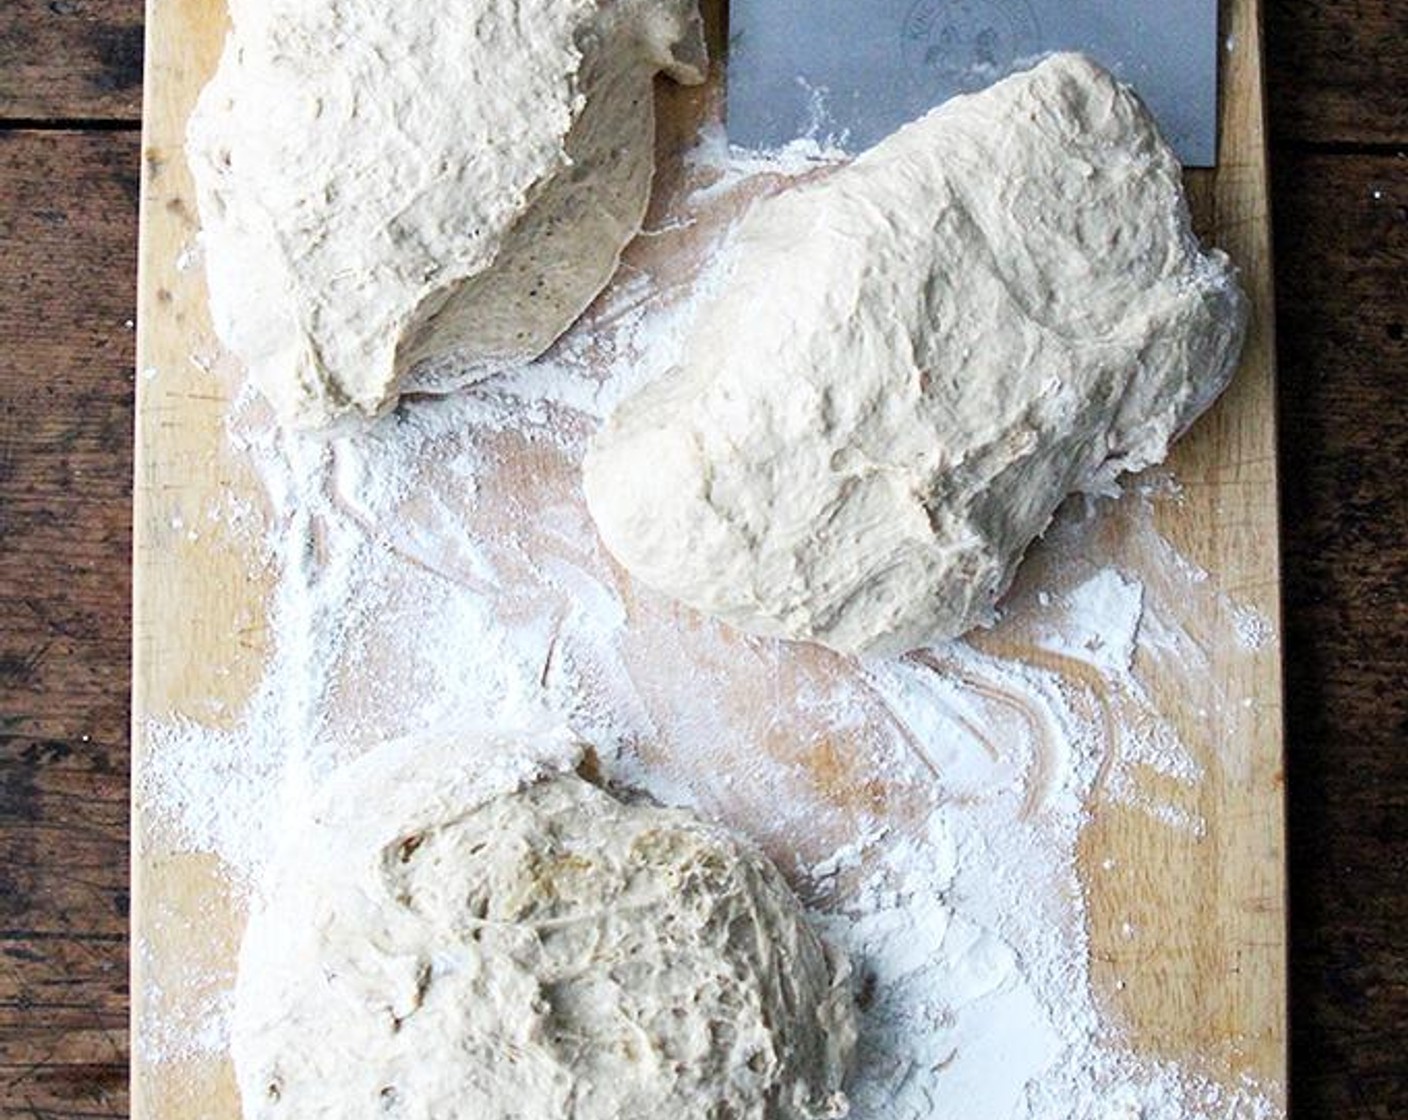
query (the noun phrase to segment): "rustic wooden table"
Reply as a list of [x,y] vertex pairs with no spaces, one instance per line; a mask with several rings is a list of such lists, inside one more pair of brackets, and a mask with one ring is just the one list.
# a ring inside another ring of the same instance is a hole
[[[0,17],[0,602],[0,1116],[95,1119],[126,1116],[129,549],[136,219],[140,166],[141,0],[5,0]],[[1269,0],[1267,20],[1277,261],[1286,620],[1294,1115],[1301,1117],[1408,1117],[1408,1062],[1399,1032],[1408,1015],[1408,700],[1408,540],[1408,410],[1402,403],[1408,368],[1408,10],[1404,0]]]

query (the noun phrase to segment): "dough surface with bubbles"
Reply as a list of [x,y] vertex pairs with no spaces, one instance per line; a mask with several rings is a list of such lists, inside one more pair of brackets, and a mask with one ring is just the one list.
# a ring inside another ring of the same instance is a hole
[[488,797],[473,783],[438,783],[411,754],[391,766],[361,762],[324,795],[308,827],[292,836],[248,927],[241,954],[232,1045],[247,1120],[404,1117],[426,1120],[611,1120],[656,1116],[680,1120],[798,1120],[845,1115],[842,1081],[855,1042],[847,963],[818,940],[776,867],[746,842],[681,810],[624,802],[573,774],[554,774]]
[[459,0],[449,3],[372,0],[231,0],[232,29],[218,71],[202,93],[188,125],[187,154],[197,188],[213,325],[285,422],[304,428],[384,412],[406,391],[444,391],[541,354],[605,285],[644,217],[654,166],[653,76],[662,71],[687,84],[702,81],[705,63],[702,23],[694,0]]
[[680,368],[627,399],[594,440],[585,463],[585,495],[604,542],[638,580],[754,634],[815,641],[846,653],[894,654],[988,623],[1024,552],[1071,491],[1108,492],[1119,474],[1152,465],[1229,382],[1240,352],[1248,311],[1226,256],[1202,251],[1190,227],[1178,163],[1135,94],[1083,56],[1063,53],[982,92],[947,102],[823,179],[758,202],[740,223],[718,291],[686,334]]

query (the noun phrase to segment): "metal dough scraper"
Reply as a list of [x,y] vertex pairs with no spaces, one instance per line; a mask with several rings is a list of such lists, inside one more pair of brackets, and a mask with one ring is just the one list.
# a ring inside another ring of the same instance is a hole
[[1212,166],[1217,160],[1218,0],[731,0],[728,13],[727,126],[730,143],[747,148],[771,150],[803,136],[858,152],[952,95],[982,88],[1045,53],[1065,49],[1082,50],[1137,89],[1186,166]]

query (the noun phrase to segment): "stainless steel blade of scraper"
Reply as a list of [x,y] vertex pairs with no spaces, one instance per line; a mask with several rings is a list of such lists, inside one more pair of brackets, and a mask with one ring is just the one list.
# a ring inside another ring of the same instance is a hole
[[1185,165],[1213,166],[1217,155],[1218,0],[731,0],[728,6],[727,127],[731,144],[767,150],[806,136],[852,151],[860,151],[952,95],[976,90],[1053,50],[1082,50],[1137,89]]

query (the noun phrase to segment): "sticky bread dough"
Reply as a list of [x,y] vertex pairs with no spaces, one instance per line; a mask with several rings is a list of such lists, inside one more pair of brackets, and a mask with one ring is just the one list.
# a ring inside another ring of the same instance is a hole
[[568,772],[489,791],[454,751],[380,749],[333,780],[293,835],[247,928],[240,955],[232,1049],[246,1119],[615,1120],[661,1116],[690,1120],[794,1120],[845,1115],[842,1079],[856,1039],[846,962],[819,941],[775,867],[750,845],[684,811],[625,803]]
[[590,510],[609,550],[642,582],[755,634],[817,641],[846,653],[892,654],[989,622],[1023,553],[1070,491],[1108,492],[1119,474],[1151,465],[1226,385],[1239,357],[1248,310],[1225,255],[1202,252],[1190,228],[1178,164],[1136,96],[1083,56],[1063,53],[984,92],[945,103],[820,182],[758,202],[739,225],[718,297],[704,307],[686,338],[680,368],[625,401],[588,448],[583,479]]
[[188,124],[187,152],[197,189],[214,327],[285,421],[307,428],[379,413],[412,387],[442,390],[538,355],[572,322],[614,271],[620,251],[641,226],[653,171],[653,76],[660,70],[685,83],[702,81],[706,53],[695,0],[470,0],[455,4],[389,3],[385,0],[232,0],[232,29],[217,73],[203,92]]

